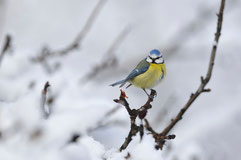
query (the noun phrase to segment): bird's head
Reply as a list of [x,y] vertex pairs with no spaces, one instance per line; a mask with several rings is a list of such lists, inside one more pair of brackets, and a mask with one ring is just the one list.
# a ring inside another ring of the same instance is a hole
[[146,60],[148,63],[163,64],[164,62],[163,56],[161,52],[159,50],[155,49],[152,49],[154,50],[150,51],[149,55],[146,59]]

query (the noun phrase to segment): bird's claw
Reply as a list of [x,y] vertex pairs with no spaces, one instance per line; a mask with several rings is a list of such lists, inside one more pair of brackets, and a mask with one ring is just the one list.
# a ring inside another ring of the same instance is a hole
[[152,89],[151,88],[151,92],[150,97],[151,95],[154,99],[157,95],[157,94],[156,90]]
[[155,97],[156,96],[148,95],[148,98],[153,100]]

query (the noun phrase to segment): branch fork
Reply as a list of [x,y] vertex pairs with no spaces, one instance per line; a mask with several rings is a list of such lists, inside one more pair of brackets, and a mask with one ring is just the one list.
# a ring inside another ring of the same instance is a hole
[[140,135],[140,138],[141,140],[144,134],[144,128],[143,124],[137,125],[136,122],[136,118],[138,117],[142,120],[146,117],[148,109],[152,108],[151,102],[153,102],[155,95],[156,97],[156,92],[155,90],[151,90],[151,93],[146,103],[138,109],[131,109],[129,105],[129,104],[126,99],[128,98],[123,90],[120,90],[121,92],[119,99],[114,99],[114,102],[118,103],[124,106],[126,109],[129,115],[130,121],[131,126],[130,129],[129,133],[124,142],[120,148],[119,150],[121,151],[127,148],[127,147],[132,140],[132,137],[136,135],[139,131]]

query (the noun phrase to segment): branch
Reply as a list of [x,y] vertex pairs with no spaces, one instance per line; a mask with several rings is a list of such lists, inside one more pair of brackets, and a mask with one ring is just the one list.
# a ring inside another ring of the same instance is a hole
[[102,118],[97,122],[95,126],[87,129],[87,133],[89,133],[98,129],[101,128],[105,127],[111,124],[116,123],[116,122],[105,123],[106,119],[107,119],[114,114],[119,110],[121,106],[119,105],[116,106],[108,111],[109,112],[106,112]]
[[171,38],[171,43],[169,42],[167,43],[172,45],[167,45],[167,48],[163,51],[168,53],[167,58],[172,56],[177,53],[177,52],[183,45],[186,42],[196,33],[196,35],[198,31],[202,30],[203,26],[207,23],[210,18],[210,16],[208,15],[212,14],[212,8],[207,6],[202,6],[201,8],[197,10],[196,17],[196,18],[192,20],[188,23],[181,27],[174,36],[174,37]]
[[47,60],[47,58],[52,57],[65,55],[72,51],[76,49],[78,49],[81,44],[82,41],[86,36],[89,32],[93,25],[96,19],[104,5],[107,0],[99,0],[98,4],[96,6],[92,12],[90,16],[85,24],[83,28],[72,42],[64,47],[64,48],[57,50],[50,50],[49,47],[43,47],[40,55],[31,59],[35,62],[39,62],[41,63]]
[[153,130],[149,123],[147,119],[145,119],[145,127],[152,135],[155,140],[156,143],[155,148],[158,149],[163,149],[159,146],[163,146],[165,142],[165,140],[170,140],[175,139],[176,135],[166,135],[168,136],[160,134],[159,134],[155,131]]
[[0,55],[0,66],[1,64],[1,63],[5,54],[11,46],[11,43],[12,39],[10,35],[6,35],[4,44]]
[[151,108],[152,107],[150,103],[151,103],[156,95],[156,91],[155,90],[151,90],[151,93],[146,103],[138,109],[131,109],[128,102],[127,102],[126,98],[128,98],[125,93],[125,92],[121,90],[121,93],[119,99],[114,99],[114,102],[118,103],[124,106],[129,114],[130,120],[131,125],[129,133],[124,142],[120,148],[119,150],[121,151],[127,148],[127,147],[132,140],[132,137],[136,135],[139,131],[140,133],[141,140],[144,132],[142,123],[139,127],[136,123],[136,121],[137,115],[141,120],[144,119],[147,113],[147,110]]
[[43,90],[42,91],[41,97],[40,108],[44,117],[44,118],[48,118],[50,114],[47,110],[46,112],[46,106],[45,108],[47,93],[48,89],[50,86],[49,82],[47,81],[44,86]]
[[86,82],[94,78],[95,77],[107,68],[114,66],[116,66],[117,62],[117,58],[114,54],[115,51],[120,45],[126,37],[130,31],[128,27],[126,27],[118,36],[113,42],[112,44],[105,54],[103,61],[99,64],[93,67],[93,69],[87,74],[83,77],[81,81],[84,82]]
[[[218,18],[217,23],[217,27],[216,31],[210,59],[207,73],[205,78],[201,77],[201,83],[200,85],[194,94],[191,94],[190,98],[185,105],[180,111],[177,115],[165,129],[159,134],[156,135],[158,135],[156,139],[153,135],[154,139],[155,138],[158,148],[162,149],[165,142],[165,138],[167,135],[171,130],[182,118],[185,113],[189,108],[193,102],[198,98],[201,93],[212,91],[209,89],[205,89],[205,88],[209,81],[210,81],[214,65],[215,55],[216,57],[217,44],[218,44],[221,33],[223,18],[223,13],[225,5],[225,0],[222,0],[221,3],[219,13],[217,14]],[[146,122],[146,126],[148,130],[148,128],[149,124],[147,120]],[[149,132],[150,130],[154,136],[156,133],[154,132],[149,128]],[[163,136],[163,138],[159,138],[162,136]]]

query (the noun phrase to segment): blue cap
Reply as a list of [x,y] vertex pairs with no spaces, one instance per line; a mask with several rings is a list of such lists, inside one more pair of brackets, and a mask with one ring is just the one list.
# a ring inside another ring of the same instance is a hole
[[155,58],[160,57],[161,56],[161,52],[159,50],[155,49],[154,48],[151,52],[150,50],[149,56]]

